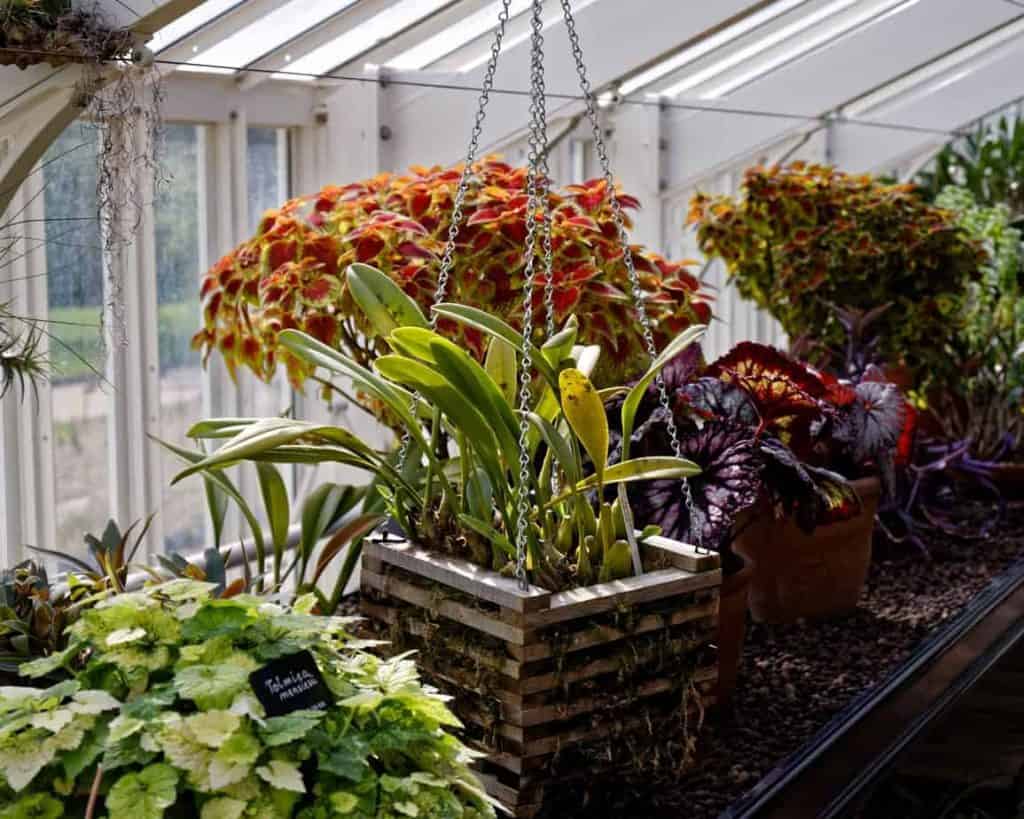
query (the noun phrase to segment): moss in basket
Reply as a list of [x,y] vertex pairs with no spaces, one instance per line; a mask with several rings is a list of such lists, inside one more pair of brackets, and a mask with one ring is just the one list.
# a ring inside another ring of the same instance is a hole
[[[521,500],[526,499],[527,569],[534,581],[553,590],[623,577],[641,571],[632,517],[622,486],[631,481],[687,477],[699,471],[694,462],[674,457],[624,458],[610,466],[605,400],[623,394],[622,427],[631,430],[640,399],[666,362],[698,339],[704,327],[689,328],[677,337],[635,386],[596,390],[588,376],[598,360],[599,347],[577,345],[578,325],[573,317],[541,347],[531,349],[526,467],[520,466],[520,417],[517,393],[521,380],[523,337],[502,320],[474,308],[445,303],[434,308],[439,318],[467,325],[490,339],[484,364],[433,330],[417,305],[388,276],[366,265],[352,265],[347,272],[347,286],[378,335],[386,339],[391,352],[376,359],[372,369],[300,331],[288,330],[280,334],[280,344],[310,367],[319,369],[327,380],[346,379],[398,419],[407,437],[408,454],[403,467],[344,428],[284,418],[206,420],[188,433],[198,439],[227,439],[215,452],[181,472],[176,480],[197,472],[215,474],[242,461],[315,464],[335,461],[370,473],[392,516],[412,540],[509,573],[514,567]],[[619,489],[617,503],[604,501],[607,487]]]
[[[349,620],[309,615],[313,597],[300,598],[291,609],[255,596],[211,599],[212,584],[179,579],[138,592],[116,596],[85,612],[72,628],[69,651],[22,667],[26,675],[44,675],[65,667],[73,678],[48,688],[0,688],[0,815],[5,819],[86,815],[91,794],[110,819],[198,816],[202,819],[318,819],[336,816],[477,819],[495,814],[468,766],[472,754],[446,731],[458,725],[439,694],[420,685],[413,662],[400,657],[386,662],[368,654],[345,633]],[[324,710],[303,710],[269,718],[250,688],[249,673],[270,661],[303,650],[311,652],[335,702]]]

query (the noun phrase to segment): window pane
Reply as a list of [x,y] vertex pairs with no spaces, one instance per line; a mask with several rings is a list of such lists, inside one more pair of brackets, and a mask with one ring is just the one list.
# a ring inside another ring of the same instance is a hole
[[[166,126],[165,137],[164,169],[170,179],[160,190],[154,205],[157,284],[161,435],[167,441],[184,444],[188,427],[203,415],[202,390],[203,376],[199,354],[190,348],[190,339],[201,323],[198,293],[199,271],[198,131],[196,126],[175,124]],[[204,547],[206,511],[202,480],[187,480],[172,488],[169,482],[180,469],[180,461],[161,447],[154,445],[154,454],[161,459],[163,480],[161,514],[166,551],[189,553]]]
[[45,205],[46,221],[43,229],[46,248],[50,343],[50,357],[53,367],[52,384],[57,548],[77,554],[84,554],[83,533],[99,533],[110,516],[108,441],[109,388],[104,378],[105,356],[100,327],[103,301],[102,249],[96,202],[97,142],[93,129],[74,123],[53,143],[44,158]]

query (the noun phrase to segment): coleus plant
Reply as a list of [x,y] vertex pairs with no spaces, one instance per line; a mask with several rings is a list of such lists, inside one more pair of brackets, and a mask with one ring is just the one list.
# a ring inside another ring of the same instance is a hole
[[[675,399],[673,411],[683,454],[702,468],[689,482],[693,514],[680,481],[653,481],[631,492],[637,516],[661,527],[669,536],[693,541],[728,554],[738,514],[764,500],[777,515],[792,516],[805,531],[858,513],[861,504],[848,479],[870,470],[891,471],[887,465],[897,455],[901,436],[906,436],[908,419],[902,394],[894,385],[866,379],[857,383],[837,380],[764,345],[744,341],[712,364],[703,367],[699,356],[684,356],[665,369],[666,382]],[[643,423],[633,435],[632,450],[647,457],[671,450],[664,414],[651,395],[642,404]]]
[[[346,186],[328,186],[314,196],[293,199],[263,217],[256,235],[217,262],[202,279],[204,325],[192,342],[208,356],[217,349],[232,373],[241,365],[269,380],[280,363],[297,389],[314,373],[314,366],[279,343],[282,330],[299,329],[365,366],[389,349],[385,339],[360,311],[343,273],[351,263],[367,263],[384,272],[424,311],[433,304],[462,166],[447,168],[413,168],[405,175],[385,174]],[[601,346],[604,353],[595,377],[599,385],[638,375],[644,356],[643,340],[635,320],[623,251],[612,213],[613,198],[626,210],[638,207],[637,200],[597,180],[550,192],[553,297],[556,323],[561,326],[572,313],[578,316],[580,339]],[[473,165],[447,287],[448,300],[485,311],[516,329],[522,324],[528,172],[491,158]],[[638,245],[631,249],[659,346],[692,324],[708,322],[709,301],[685,262],[672,262]],[[489,337],[475,326],[443,317],[436,329],[482,362]],[[535,327],[544,326],[539,287],[534,301]]]
[[370,473],[389,513],[407,535],[427,547],[463,555],[481,565],[511,572],[515,564],[521,501],[526,500],[527,571],[537,584],[556,589],[626,576],[642,570],[633,522],[623,491],[617,504],[603,501],[596,508],[585,493],[637,480],[686,477],[698,471],[691,461],[670,456],[630,459],[608,465],[609,434],[603,398],[624,391],[621,425],[631,429],[642,395],[664,365],[703,333],[701,326],[687,329],[671,343],[632,390],[612,389],[599,394],[587,376],[596,364],[599,348],[576,345],[580,325],[570,316],[563,329],[539,348],[531,346],[533,393],[528,415],[527,467],[522,467],[517,391],[522,379],[518,354],[525,339],[506,322],[477,308],[445,303],[434,308],[438,317],[470,327],[490,340],[484,363],[433,329],[415,302],[387,274],[358,263],[348,268],[347,285],[367,320],[391,350],[367,368],[351,357],[298,330],[282,331],[278,342],[306,367],[321,369],[326,379],[345,378],[395,416],[408,438],[408,454],[402,466],[343,428],[285,418],[202,421],[189,432],[191,437],[227,441],[181,473],[177,479],[198,472],[215,475],[241,461],[301,463],[339,462]]
[[698,195],[692,200],[688,222],[696,225],[701,250],[710,258],[722,258],[740,292],[776,317],[791,338],[813,337],[818,351],[835,351],[842,357],[847,335],[835,315],[835,305],[865,311],[891,305],[878,320],[879,356],[887,367],[907,367],[911,376],[925,378],[946,365],[946,344],[962,322],[967,283],[987,256],[982,246],[964,233],[951,212],[923,202],[912,185],[887,185],[869,176],[848,175],[831,167],[794,162],[788,165],[748,169],[740,197]]
[[[28,677],[66,671],[70,678],[48,688],[0,688],[0,804],[4,817],[108,817],[112,819],[161,819],[165,817],[212,819],[315,819],[339,815],[356,819],[400,819],[411,816],[483,819],[495,813],[468,765],[473,756],[449,731],[460,726],[439,694],[420,685],[414,664],[407,658],[379,660],[346,633],[352,619],[311,616],[314,597],[299,598],[292,607],[277,606],[263,597],[212,598],[213,584],[190,580],[177,580],[111,598],[86,612],[72,628],[66,651],[22,668]],[[297,710],[281,716],[268,716],[250,686],[249,674],[272,660],[308,650],[334,701],[323,710]]]

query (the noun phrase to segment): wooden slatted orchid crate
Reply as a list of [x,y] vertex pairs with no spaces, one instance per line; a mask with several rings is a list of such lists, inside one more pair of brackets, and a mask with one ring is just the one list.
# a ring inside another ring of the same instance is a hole
[[612,769],[617,776],[644,776],[649,768],[671,766],[676,775],[693,758],[695,738],[704,709],[713,703],[717,674],[715,643],[721,575],[718,556],[660,537],[649,537],[642,543],[645,575],[556,593],[535,586],[522,591],[515,580],[457,558],[429,552],[405,541],[379,540],[364,545],[361,600],[363,612],[385,630],[393,651],[415,649],[423,677],[454,698],[450,706],[464,723],[467,741],[488,754],[480,769],[491,793],[518,818],[536,817],[545,806],[545,788],[557,782],[560,789]]

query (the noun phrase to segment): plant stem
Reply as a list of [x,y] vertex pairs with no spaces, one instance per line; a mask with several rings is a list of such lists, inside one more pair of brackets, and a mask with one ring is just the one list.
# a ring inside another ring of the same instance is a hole
[[98,764],[91,788],[84,819],[93,819],[94,814],[99,795],[99,791],[104,773],[102,764]]

